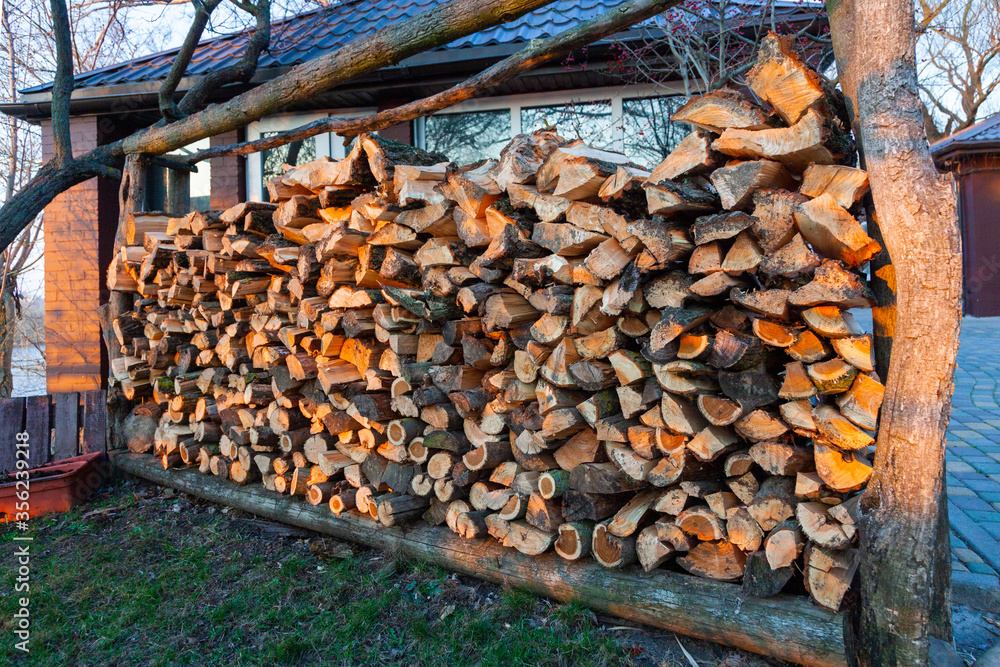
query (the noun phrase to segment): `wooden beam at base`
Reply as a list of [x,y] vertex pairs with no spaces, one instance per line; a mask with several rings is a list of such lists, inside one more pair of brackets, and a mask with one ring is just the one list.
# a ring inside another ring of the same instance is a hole
[[805,598],[778,595],[772,598],[743,598],[741,587],[666,571],[647,572],[607,570],[593,562],[570,562],[551,554],[532,558],[488,540],[466,540],[439,526],[387,527],[351,512],[336,517],[324,507],[312,506],[297,498],[277,495],[260,487],[240,487],[190,469],[164,470],[151,455],[111,453],[112,462],[123,471],[190,494],[274,520],[430,562],[472,577],[523,588],[562,602],[577,601],[598,610],[641,623],[808,666],[846,667],[843,614],[824,611]]

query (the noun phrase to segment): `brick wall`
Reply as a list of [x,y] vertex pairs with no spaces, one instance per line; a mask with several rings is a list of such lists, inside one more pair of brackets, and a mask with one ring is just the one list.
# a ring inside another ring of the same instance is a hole
[[[226,209],[236,204],[246,200],[246,186],[245,159],[237,156],[225,156],[210,159],[210,175],[211,185],[210,200],[212,209]],[[211,137],[209,145],[214,146],[237,143],[243,140],[243,131],[232,131],[227,133]]]
[[[45,248],[45,326],[47,373],[47,392],[52,393],[100,389],[102,380],[102,361],[101,336],[97,315],[102,277],[99,254],[98,181],[91,179],[59,195],[45,210],[43,217]],[[71,119],[71,138],[76,155],[95,148],[98,140],[97,120],[94,116]],[[43,159],[48,160],[53,152],[51,126],[46,122],[42,127]]]

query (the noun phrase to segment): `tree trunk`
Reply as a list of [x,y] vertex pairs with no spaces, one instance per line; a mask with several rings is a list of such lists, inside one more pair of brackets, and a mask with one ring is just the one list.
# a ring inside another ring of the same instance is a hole
[[13,389],[12,358],[16,339],[17,315],[17,306],[14,294],[15,280],[13,276],[7,276],[0,288],[0,399],[11,397]]
[[[127,155],[125,161],[119,193],[119,220],[115,237],[113,257],[119,253],[126,240],[126,231],[129,215],[144,210],[146,174],[146,163],[142,155]],[[110,291],[109,301],[99,307],[99,320],[109,357],[108,369],[112,368],[110,363],[121,356],[119,344],[112,328],[114,320],[121,314],[131,310],[133,302],[133,293]],[[125,397],[119,385],[111,386],[110,381],[107,392],[108,414],[106,424],[107,449],[123,449],[127,446],[124,437],[124,421],[131,412],[131,403]]]
[[945,434],[948,422],[961,315],[961,250],[953,179],[936,173],[929,151],[921,115],[915,68],[913,6],[904,0],[831,0],[828,4],[833,40],[842,85],[854,112],[856,132],[870,178],[872,198],[883,243],[892,263],[875,269],[888,291],[895,291],[895,313],[892,317],[891,297],[882,303],[890,309],[879,313],[881,331],[893,339],[873,475],[861,503],[861,602],[853,623],[855,658],[859,665],[927,665],[930,627],[945,628],[933,611],[940,504],[942,500]]

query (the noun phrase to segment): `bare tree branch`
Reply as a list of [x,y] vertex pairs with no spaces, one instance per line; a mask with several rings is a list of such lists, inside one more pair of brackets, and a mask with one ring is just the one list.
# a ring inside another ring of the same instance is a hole
[[70,98],[74,86],[71,36],[69,20],[65,0],[50,0],[56,48],[56,71],[52,95],[52,126],[54,145],[53,161],[60,165],[67,164],[73,160],[69,121],[70,115]]
[[159,106],[162,116],[168,121],[180,119],[184,115],[174,100],[174,95],[178,85],[189,65],[192,57],[212,13],[222,0],[194,0],[195,13],[192,23],[167,76],[162,85],[159,92]]
[[371,115],[359,117],[329,117],[256,141],[213,147],[190,155],[185,161],[190,164],[225,155],[245,155],[271,149],[324,133],[333,132],[349,139],[363,132],[375,131],[439,111],[477,96],[498,85],[544,63],[563,57],[574,50],[635,24],[678,4],[682,0],[631,0],[606,13],[552,37],[534,41],[526,48],[459,84],[443,92]]
[[256,70],[259,57],[270,43],[270,0],[257,0],[257,4],[243,8],[251,10],[256,20],[256,27],[239,62],[234,65],[215,70],[204,77],[185,94],[178,106],[182,114],[190,114],[201,108],[205,100],[211,92],[231,83],[246,83],[251,79]]

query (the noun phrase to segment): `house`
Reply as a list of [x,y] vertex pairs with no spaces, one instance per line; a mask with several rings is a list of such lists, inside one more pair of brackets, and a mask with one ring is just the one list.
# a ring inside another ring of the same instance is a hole
[[[543,66],[492,90],[489,96],[469,101],[440,114],[383,130],[385,136],[446,154],[455,162],[467,162],[496,154],[512,135],[553,124],[568,138],[581,137],[594,145],[625,152],[637,162],[655,166],[687,130],[667,121],[686,91],[681,81],[631,85],[623,78],[619,64],[624,48],[648,47],[656,28],[638,27],[599,42],[563,62]],[[118,215],[118,183],[95,178],[61,195],[45,210],[46,346],[49,392],[78,391],[99,387],[108,375],[96,310],[107,297],[102,268],[110,261]],[[366,114],[439,92],[522,48],[527,41],[555,34],[617,6],[615,0],[559,0],[518,20],[462,38],[448,45],[356,79],[283,114],[259,120],[242,131],[219,135],[190,146],[191,150],[267,136],[328,115]],[[71,106],[71,132],[74,150],[83,151],[117,140],[159,119],[157,92],[175,57],[176,48],[77,75]],[[336,159],[345,156],[344,142],[336,136],[323,135],[252,156],[214,158],[195,173],[151,169],[145,208],[183,214],[191,207],[223,209],[245,199],[262,199],[266,179],[280,172],[282,163],[301,163],[323,155]],[[271,48],[261,56],[257,73],[248,85],[231,85],[216,92],[216,102],[288,71],[294,66],[396,21],[428,9],[435,0],[349,0],[273,23]],[[205,39],[198,47],[178,91],[182,93],[203,74],[238,60],[249,36],[242,33]],[[1,111],[42,125],[44,159],[51,156],[51,84],[23,90],[17,103],[0,106]],[[783,0],[775,4],[778,24],[823,32],[822,3]]]
[[966,314],[979,317],[1000,316],[1000,112],[978,123],[932,145],[932,154],[939,168],[954,174],[959,190],[959,212],[963,251],[964,301]]

